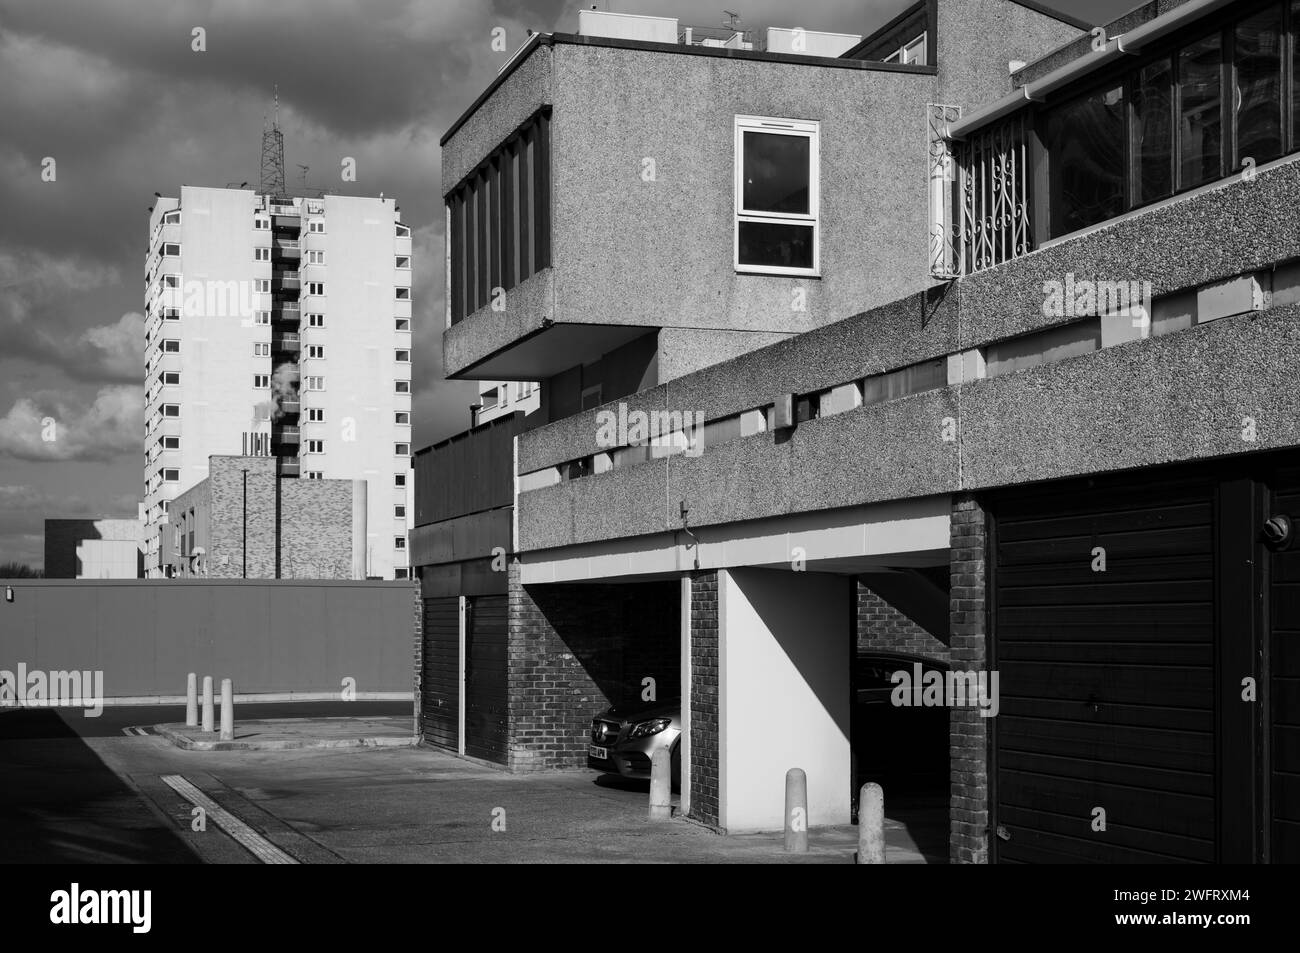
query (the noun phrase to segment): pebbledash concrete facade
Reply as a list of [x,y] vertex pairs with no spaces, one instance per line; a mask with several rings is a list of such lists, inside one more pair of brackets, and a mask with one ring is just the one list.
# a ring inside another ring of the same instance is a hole
[[362,480],[277,480],[275,458],[263,456],[213,456],[209,457],[209,476],[176,498],[171,507],[172,518],[162,539],[161,564],[172,578],[192,576],[220,579],[364,579],[366,482]]
[[[1300,3],[1152,2],[1110,25],[1099,50],[1082,25],[1007,0],[914,7],[938,57],[922,67],[557,35],[532,41],[445,140],[444,184],[450,190],[527,116],[549,109],[553,176],[552,263],[505,305],[450,319],[444,343],[451,375],[542,380],[542,410],[513,439],[515,494],[490,534],[451,562],[494,572],[510,611],[501,761],[516,770],[581,767],[589,718],[628,690],[628,675],[676,654],[683,710],[681,810],[724,831],[780,829],[786,768],[806,770],[812,824],[849,822],[854,651],[925,655],[1001,691],[997,713],[949,699],[950,858],[954,861],[1287,861],[1300,850],[1286,712],[1295,702],[1294,632],[1300,630],[1300,571],[1292,526],[1300,524],[1300,227],[1293,212],[1300,200],[1300,88],[1272,84],[1282,122],[1273,142],[1255,136],[1271,114],[1225,104],[1217,155],[1170,124],[1169,194],[1144,197],[1133,165],[1111,180],[1069,180],[1072,132],[1164,127],[1094,94],[1105,78],[1151,77],[1170,61],[1185,72],[1209,48],[1238,75],[1300,76]],[[755,274],[739,269],[732,253],[742,211],[733,116],[820,122],[819,275]],[[651,451],[608,441],[608,420],[668,409],[703,423],[656,435]],[[650,342],[639,372],[595,380],[600,364],[645,333]],[[626,102],[669,73],[645,122]],[[601,638],[600,666],[621,653],[624,678],[602,684],[590,645]],[[484,515],[466,510],[414,531],[446,534]],[[1097,303],[1095,290],[1140,288],[1135,301]],[[630,173],[645,156],[662,156],[653,185]],[[978,207],[981,188],[1005,191],[999,213]],[[420,578],[448,579],[448,560],[429,559]],[[1265,688],[1242,705],[1242,679]],[[1256,47],[1286,51],[1258,67]],[[655,116],[689,112],[676,126]]]

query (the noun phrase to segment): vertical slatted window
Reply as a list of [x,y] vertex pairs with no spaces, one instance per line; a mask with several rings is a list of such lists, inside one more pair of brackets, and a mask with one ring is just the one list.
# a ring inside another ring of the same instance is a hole
[[528,122],[446,198],[449,214],[450,286],[448,290],[452,324],[492,303],[493,288],[508,290],[550,265],[550,113],[543,111]]

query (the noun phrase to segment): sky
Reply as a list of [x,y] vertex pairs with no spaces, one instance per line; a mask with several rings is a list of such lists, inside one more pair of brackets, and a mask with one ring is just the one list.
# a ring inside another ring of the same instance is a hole
[[[143,482],[143,267],[154,192],[178,197],[181,184],[220,186],[258,181],[262,128],[277,86],[288,182],[350,194],[394,196],[414,239],[415,445],[420,447],[466,428],[477,385],[444,380],[441,355],[443,226],[438,138],[490,82],[505,59],[533,30],[575,32],[579,4],[536,0],[0,0],[0,466],[0,562],[43,563],[43,520],[48,517],[134,517]],[[774,25],[866,34],[909,5],[909,0],[808,0],[798,6],[800,23],[791,22],[788,0],[726,0],[747,29]],[[697,0],[616,0],[601,9],[678,17],[688,24],[721,25]],[[1048,5],[1091,22],[1103,23],[1134,5],[1134,0],[1058,0]],[[356,159],[356,183],[340,181],[342,158]],[[56,420],[58,440],[42,440],[43,420]],[[495,28],[504,29],[507,52],[492,49]],[[194,50],[193,30],[202,27],[205,50]]]

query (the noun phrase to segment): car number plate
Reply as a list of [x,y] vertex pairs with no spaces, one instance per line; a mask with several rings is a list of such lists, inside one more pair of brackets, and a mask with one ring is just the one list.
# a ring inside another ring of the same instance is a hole
[[608,759],[608,752],[606,747],[590,745],[589,750],[591,757],[602,760]]

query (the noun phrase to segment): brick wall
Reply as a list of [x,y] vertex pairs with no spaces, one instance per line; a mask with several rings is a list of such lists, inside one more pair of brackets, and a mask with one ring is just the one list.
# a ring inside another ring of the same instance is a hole
[[716,571],[692,573],[690,618],[691,688],[691,724],[690,817],[716,827],[719,822],[719,729],[718,725],[719,663],[718,575]]
[[[243,470],[248,469],[247,536],[248,578],[275,578],[275,460],[270,457],[215,457],[210,458],[210,476],[173,504],[173,519],[177,519],[182,508],[190,506],[189,497],[197,492],[205,496],[208,508],[206,549],[208,576],[212,578],[240,578],[243,573],[244,492]],[[281,481],[281,578],[351,579],[352,554],[352,480],[285,479]]]
[[654,677],[660,700],[675,696],[680,679],[679,650],[679,586],[675,581],[625,585],[561,584],[526,587],[520,584],[517,562],[509,568],[508,608],[509,614],[507,691],[509,708],[508,763],[512,771],[585,768],[591,718],[609,705],[639,701],[644,677]]
[[856,587],[857,650],[861,652],[874,650],[903,653],[950,661],[950,648],[859,581]]
[[[953,502],[951,529],[951,616],[952,628],[951,659],[953,670],[983,671],[986,659],[985,564],[986,554],[985,513],[977,500],[970,496],[956,496]],[[987,719],[981,717],[977,707],[955,707],[950,710],[950,860],[955,863],[988,863],[988,834]]]

